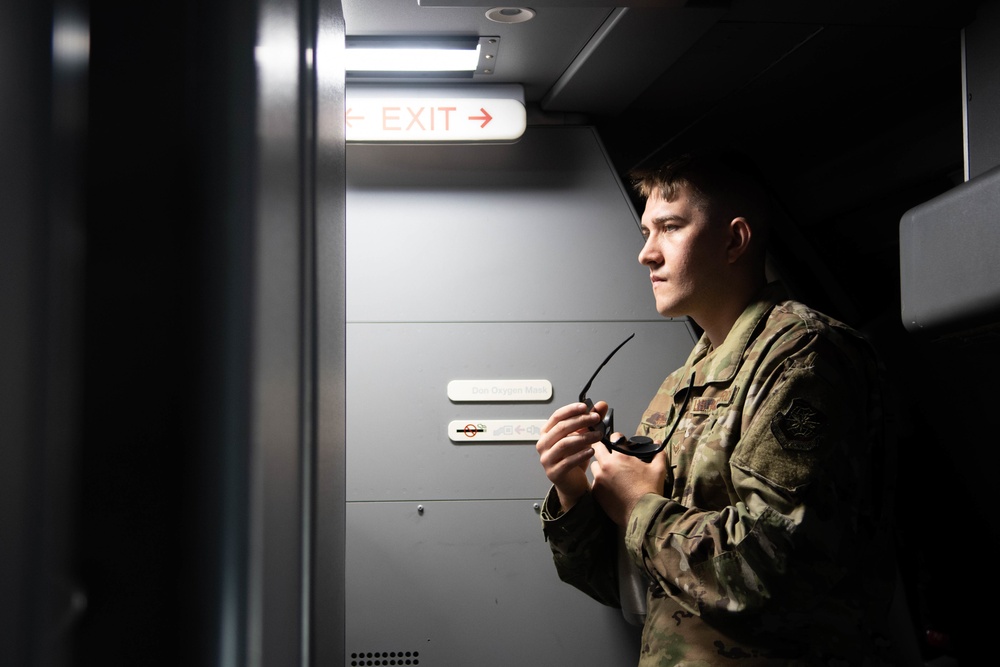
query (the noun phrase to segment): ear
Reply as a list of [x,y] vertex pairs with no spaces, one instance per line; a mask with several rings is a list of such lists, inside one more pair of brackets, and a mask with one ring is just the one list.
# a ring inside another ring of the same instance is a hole
[[735,218],[730,221],[728,228],[727,258],[730,263],[734,263],[747,253],[751,241],[752,233],[749,223],[744,217],[740,216]]

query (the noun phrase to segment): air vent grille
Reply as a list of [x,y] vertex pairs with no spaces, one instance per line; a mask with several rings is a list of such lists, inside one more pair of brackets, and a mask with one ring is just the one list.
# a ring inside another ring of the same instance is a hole
[[374,666],[378,667],[391,666],[415,666],[420,665],[419,656],[419,652],[415,651],[398,651],[392,652],[379,651],[375,652],[355,652],[350,655],[350,667],[370,667]]

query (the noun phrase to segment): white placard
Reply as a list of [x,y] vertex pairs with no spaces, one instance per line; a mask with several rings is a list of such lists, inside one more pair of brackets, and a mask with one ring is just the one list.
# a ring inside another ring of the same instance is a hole
[[494,442],[500,441],[515,442],[529,442],[534,443],[539,437],[546,420],[485,420],[471,419],[451,421],[448,426],[448,435],[451,440],[458,443]]
[[552,385],[550,381],[542,379],[533,379],[497,380],[484,379],[480,380],[454,380],[448,383],[447,394],[449,399],[456,402],[525,402],[548,401],[552,396]]

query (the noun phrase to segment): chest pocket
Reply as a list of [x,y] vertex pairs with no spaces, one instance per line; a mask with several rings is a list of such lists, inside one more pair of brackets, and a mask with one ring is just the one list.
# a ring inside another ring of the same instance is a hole
[[669,428],[674,422],[677,411],[674,401],[674,393],[661,389],[652,399],[643,416],[636,434],[649,437],[656,442],[664,442]]
[[719,391],[718,387],[706,387],[703,395],[691,397],[688,409],[680,417],[676,433],[670,444],[671,463],[677,466],[674,484],[673,495],[686,505],[707,508],[717,508],[731,504],[728,492],[730,486],[729,459],[732,443],[727,423],[732,407],[732,397],[735,393],[735,387]]
[[733,386],[720,391],[716,388],[706,387],[703,395],[692,397],[688,409],[687,414],[682,416],[682,423],[679,428],[684,439],[694,438],[699,439],[715,429],[719,420],[724,420],[732,403],[732,398],[737,391],[737,387]]
[[710,385],[703,388],[701,395],[695,395],[694,378],[693,373],[687,386],[680,390],[684,393],[680,407],[676,407],[676,395],[661,391],[651,403],[644,416],[640,429],[640,435],[646,435],[656,441],[676,445],[682,441],[692,438],[698,438],[705,428],[711,428],[715,425],[719,411],[726,412],[737,390],[735,386],[720,390]]

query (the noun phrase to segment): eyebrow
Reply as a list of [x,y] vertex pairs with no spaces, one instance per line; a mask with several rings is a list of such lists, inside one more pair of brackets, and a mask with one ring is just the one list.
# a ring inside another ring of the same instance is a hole
[[681,221],[685,221],[688,219],[683,216],[678,214],[666,214],[653,218],[653,222],[658,224],[663,222],[679,220]]

